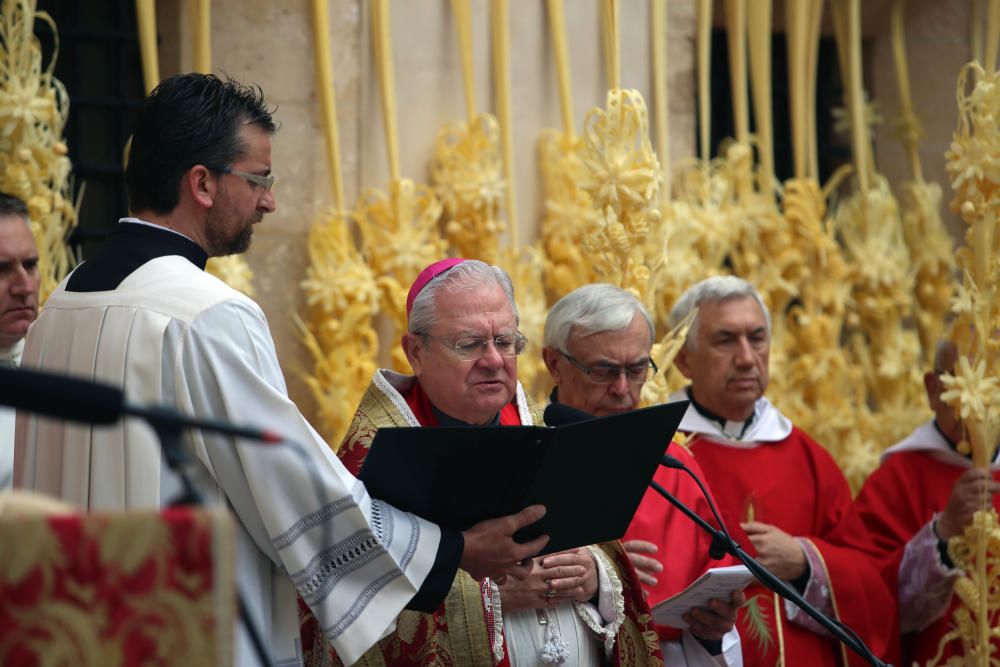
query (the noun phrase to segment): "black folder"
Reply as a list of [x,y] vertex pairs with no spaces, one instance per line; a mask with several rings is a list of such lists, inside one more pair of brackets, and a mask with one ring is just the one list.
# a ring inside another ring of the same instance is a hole
[[359,475],[370,495],[438,524],[461,531],[482,520],[509,515],[538,502],[548,509],[544,518],[515,535],[522,543],[544,533],[551,537],[541,554],[622,538],[689,404],[686,400],[560,426],[379,428]]

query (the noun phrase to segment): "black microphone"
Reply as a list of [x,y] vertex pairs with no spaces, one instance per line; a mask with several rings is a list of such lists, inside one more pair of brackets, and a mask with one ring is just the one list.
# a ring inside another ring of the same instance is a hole
[[558,402],[552,402],[544,410],[543,418],[546,425],[551,426],[562,426],[589,420],[594,419],[594,416],[586,412]]
[[0,404],[58,419],[90,424],[111,424],[126,416],[143,417],[156,428],[180,429],[193,428],[235,436],[270,444],[282,442],[282,437],[271,431],[236,425],[218,420],[192,418],[165,406],[140,406],[127,403],[122,390],[112,385],[80,378],[53,374],[35,370],[0,368]]
[[0,403],[14,408],[70,421],[98,424],[112,424],[122,417],[124,407],[124,396],[122,390],[109,385],[71,377],[65,377],[21,369],[0,368]]
[[669,454],[664,454],[661,461],[661,465],[668,468],[682,470],[690,472],[683,462]]

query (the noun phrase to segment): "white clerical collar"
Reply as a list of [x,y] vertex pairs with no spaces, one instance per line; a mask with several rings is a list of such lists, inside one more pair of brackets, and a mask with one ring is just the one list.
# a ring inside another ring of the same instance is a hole
[[[756,401],[752,418],[749,425],[744,422],[726,421],[725,426],[702,415],[693,405],[689,405],[678,429],[680,431],[706,436],[721,443],[736,446],[754,446],[760,443],[781,441],[788,437],[792,430],[792,423],[763,396]],[[669,401],[688,400],[686,388],[670,395]]]
[[119,219],[119,223],[127,223],[143,225],[154,228],[168,231],[178,235],[194,243],[196,242],[186,235],[178,231],[171,228],[134,217],[124,217]]
[[0,367],[18,367],[23,352],[24,344],[24,339],[22,338],[11,346],[5,347],[0,347]]
[[[888,458],[896,454],[907,452],[923,453],[943,462],[959,467],[966,468],[973,466],[971,460],[964,455],[957,452],[945,438],[935,424],[933,418],[914,430],[911,434],[882,453],[880,463],[884,463]],[[995,470],[1000,468],[1000,462],[997,461],[1000,451],[994,453],[994,459],[990,467]]]

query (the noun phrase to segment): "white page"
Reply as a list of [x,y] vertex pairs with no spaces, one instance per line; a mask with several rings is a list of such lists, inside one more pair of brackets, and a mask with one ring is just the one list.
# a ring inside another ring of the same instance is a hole
[[732,592],[743,588],[755,580],[744,564],[710,569],[685,589],[677,594],[658,603],[651,609],[655,623],[685,630],[689,625],[681,617],[696,607],[706,607],[710,599],[729,600]]

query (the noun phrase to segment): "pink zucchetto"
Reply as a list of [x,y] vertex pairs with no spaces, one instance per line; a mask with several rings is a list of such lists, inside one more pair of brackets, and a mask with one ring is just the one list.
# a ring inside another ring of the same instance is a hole
[[434,278],[466,260],[463,258],[446,258],[433,263],[422,270],[414,281],[408,293],[406,305],[406,311],[407,317],[409,317],[414,301],[426,285]]

